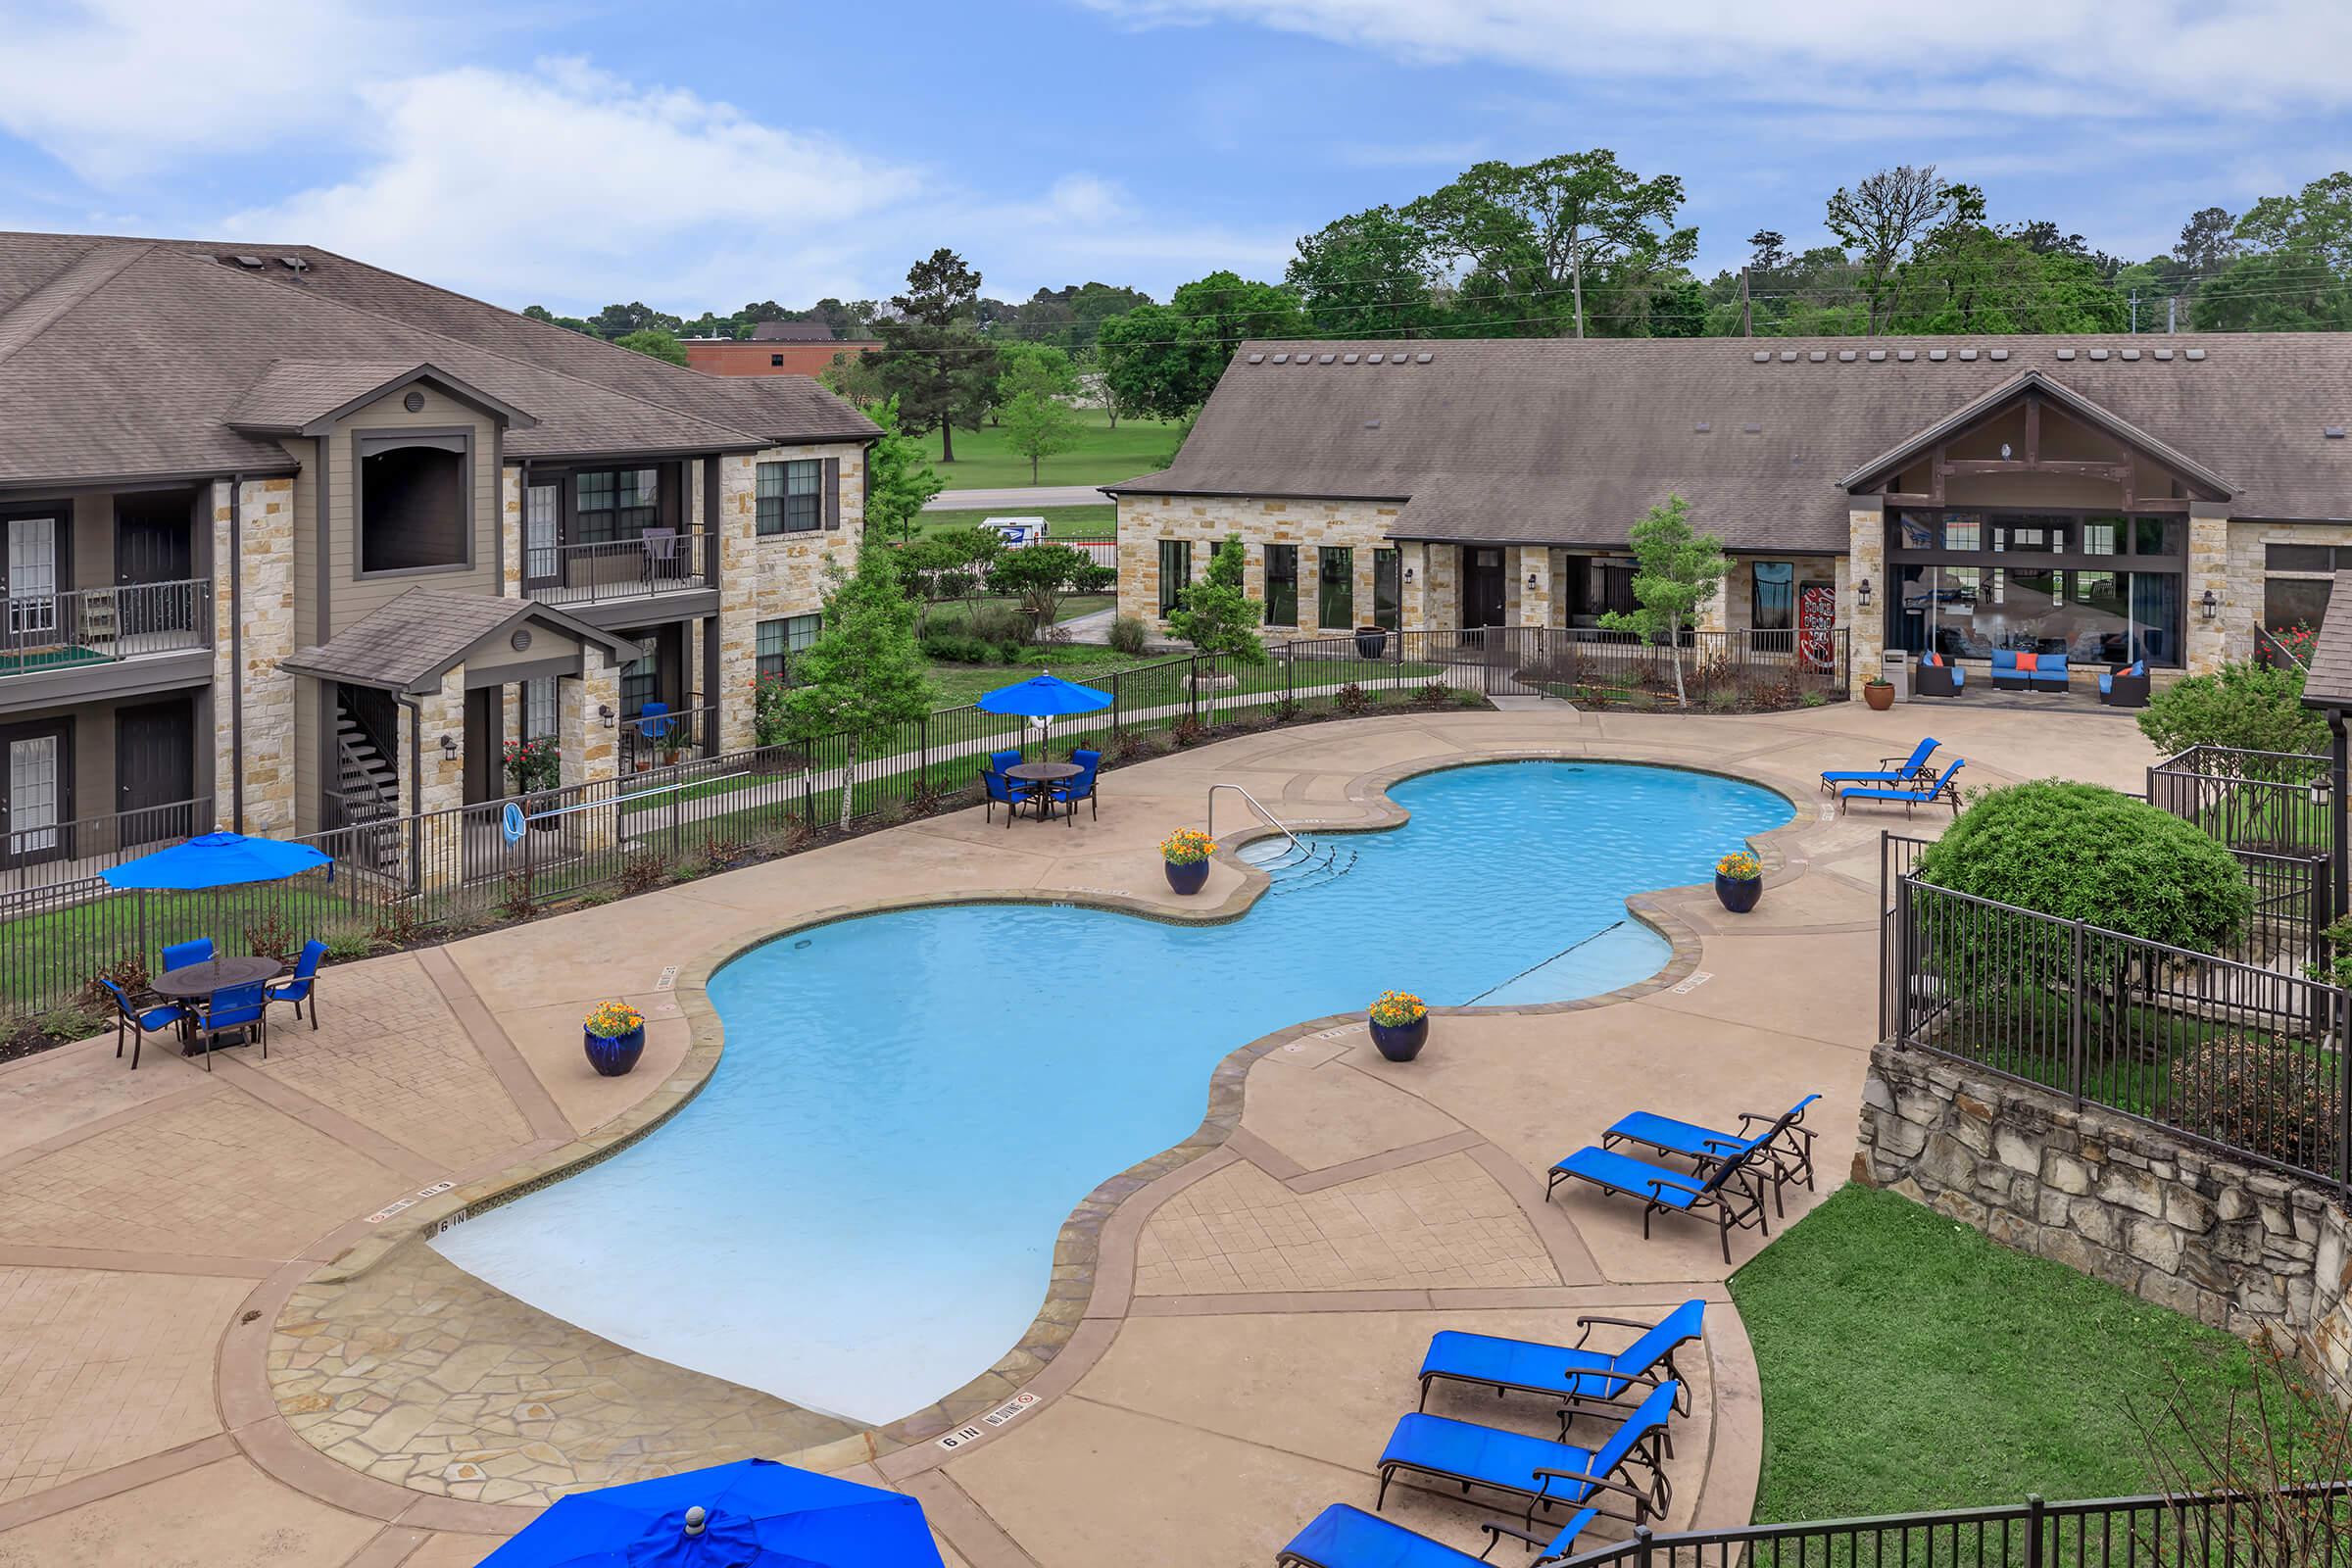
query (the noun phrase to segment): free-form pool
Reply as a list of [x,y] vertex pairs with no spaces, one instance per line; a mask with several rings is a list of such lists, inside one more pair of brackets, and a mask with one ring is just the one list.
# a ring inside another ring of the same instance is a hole
[[1058,1226],[1099,1181],[1188,1137],[1201,1117],[1210,1068],[1236,1047],[1298,1020],[1362,1008],[1382,989],[1415,990],[1434,1004],[1518,1004],[1595,996],[1655,972],[1669,949],[1623,907],[1628,894],[1706,880],[1716,858],[1791,816],[1777,793],[1719,776],[1623,763],[1494,763],[1422,775],[1389,792],[1413,814],[1402,829],[1343,840],[1358,857],[1347,874],[1267,895],[1239,922],[1192,927],[1069,906],[949,906],[854,918],[782,936],[724,966],[709,987],[727,1041],[712,1083],[668,1124],[614,1158],[451,1230],[434,1244],[457,1264],[523,1299],[626,1346],[828,1412],[878,1425],[924,1406],[987,1369],[1023,1335],[1045,1296]]

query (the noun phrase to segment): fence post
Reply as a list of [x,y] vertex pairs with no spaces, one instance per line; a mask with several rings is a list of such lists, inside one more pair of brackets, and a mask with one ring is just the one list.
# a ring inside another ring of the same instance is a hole
[[928,714],[918,719],[918,754],[917,796],[928,787],[928,747],[927,736]]
[[1295,703],[1295,665],[1293,644],[1286,642],[1282,647],[1284,681],[1284,710],[1286,714]]
[[1200,658],[1197,653],[1190,659],[1190,677],[1188,681],[1188,717],[1197,724],[1199,717],[1200,686]]
[[2340,987],[2330,987],[2334,999],[2333,1043],[2339,1067],[2337,1121],[2337,1177],[2340,1202],[2352,1198],[2352,1049],[2348,1049],[2347,1027],[2352,1025],[2352,992]]
[[2044,1499],[2037,1494],[2029,1495],[2027,1506],[2028,1536],[2027,1542],[2026,1568],[2041,1568],[2044,1560],[2044,1532],[2046,1520]]
[[2085,921],[2078,919],[2073,922],[2072,959],[2069,981],[2070,1088],[2076,1109],[2080,1111],[2083,1104],[2084,1049],[2082,1037],[2085,944]]
[[1889,928],[1896,924],[1888,899],[1888,861],[1891,856],[1890,832],[1883,828],[1881,835],[1879,876],[1879,907],[1882,922],[1878,945],[1878,1022],[1882,1042],[1891,1037],[1889,998]]
[[1635,1530],[1636,1562],[1640,1568],[1650,1568],[1652,1561],[1652,1533],[1647,1525],[1638,1525]]

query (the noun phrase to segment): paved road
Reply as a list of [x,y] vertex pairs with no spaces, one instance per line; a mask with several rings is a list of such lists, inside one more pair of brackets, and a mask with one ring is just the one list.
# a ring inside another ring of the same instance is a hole
[[924,510],[933,512],[985,510],[1015,513],[1019,510],[1106,504],[1109,499],[1093,486],[1038,486],[1009,488],[951,490],[943,492],[929,503]]

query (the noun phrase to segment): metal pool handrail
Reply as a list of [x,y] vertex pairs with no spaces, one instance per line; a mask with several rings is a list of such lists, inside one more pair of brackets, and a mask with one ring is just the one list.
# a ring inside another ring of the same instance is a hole
[[1293,847],[1304,852],[1305,847],[1294,832],[1260,803],[1244,787],[1230,782],[1216,782],[1209,786],[1206,810],[1207,823],[1206,832],[1209,839],[1214,840],[1214,806],[1217,790],[1230,790],[1242,796],[1265,822],[1284,835]]

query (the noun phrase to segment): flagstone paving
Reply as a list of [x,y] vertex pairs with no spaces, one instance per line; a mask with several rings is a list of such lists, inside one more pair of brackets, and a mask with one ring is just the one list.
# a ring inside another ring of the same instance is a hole
[[[1372,1462],[1396,1413],[1413,1406],[1420,1346],[1440,1326],[1560,1336],[1583,1311],[1643,1317],[1695,1294],[1715,1303],[1676,1458],[1672,1526],[1745,1518],[1760,1456],[1760,1394],[1711,1229],[1665,1221],[1645,1244],[1637,1206],[1577,1193],[1546,1203],[1539,1171],[1639,1100],[1716,1117],[1816,1089],[1824,1193],[1845,1167],[1871,1023],[1879,829],[1904,819],[1819,816],[1808,781],[1818,767],[1904,749],[1923,714],[1846,706],[1765,718],[1578,714],[1565,710],[1399,716],[1245,736],[1106,774],[1102,819],[1009,831],[973,810],[443,948],[329,968],[318,1030],[282,1018],[269,1059],[233,1052],[211,1073],[159,1049],[132,1075],[105,1038],[0,1067],[0,1568],[300,1564],[460,1568],[567,1491],[756,1452],[796,1459],[919,1497],[954,1568],[1074,1568],[1108,1561],[1259,1564],[1326,1502],[1372,1502]],[[1237,911],[1248,880],[1227,862],[1189,905],[1163,888],[1152,845],[1169,826],[1199,820],[1207,782],[1234,778],[1295,819],[1381,821],[1380,780],[1430,764],[1494,755],[1607,757],[1719,767],[1781,785],[1800,807],[1760,910],[1734,921],[1700,889],[1651,901],[1677,931],[1680,985],[1572,1010],[1445,1015],[1419,1062],[1383,1063],[1358,1032],[1317,1026],[1219,1069],[1210,1121],[1186,1149],[1107,1181],[1066,1228],[1033,1345],[937,1417],[968,1419],[1019,1386],[1038,1402],[951,1451],[906,1426],[874,1434],[624,1349],[506,1297],[407,1238],[399,1205],[515,1167],[536,1170],[666,1095],[709,1018],[694,978],[719,956],[792,920],[910,897],[1115,894],[1159,913]],[[2151,755],[2127,719],[1938,708],[1936,733],[1989,782],[2060,774],[2135,787]],[[577,1054],[577,1013],[613,993],[644,1002],[658,1027],[634,1079],[596,1079]],[[1472,1551],[1483,1511],[1445,1492],[1401,1486],[1391,1515]],[[1433,1407],[1532,1432],[1550,1429],[1548,1407],[1451,1393]]]

